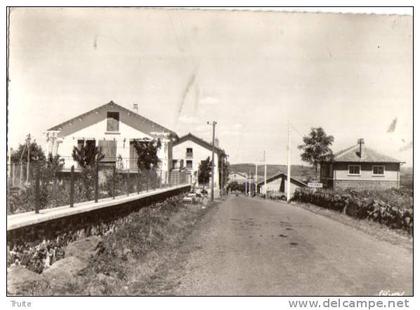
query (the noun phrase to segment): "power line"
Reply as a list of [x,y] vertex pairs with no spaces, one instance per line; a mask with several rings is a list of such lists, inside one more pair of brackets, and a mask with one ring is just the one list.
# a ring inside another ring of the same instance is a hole
[[294,131],[298,134],[303,138],[304,136],[300,131],[295,128],[293,124],[290,123],[290,125]]

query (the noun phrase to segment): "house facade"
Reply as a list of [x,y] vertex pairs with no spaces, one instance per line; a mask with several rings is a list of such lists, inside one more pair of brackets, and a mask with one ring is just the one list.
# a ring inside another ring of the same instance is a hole
[[352,188],[361,190],[366,189],[379,189],[400,188],[400,167],[402,163],[398,160],[379,153],[372,149],[365,147],[364,139],[359,139],[356,145],[350,147],[335,154],[332,160],[326,161],[320,163],[320,180],[325,188],[340,189]]
[[69,170],[73,164],[75,169],[78,170],[78,163],[72,159],[72,154],[74,147],[89,144],[99,147],[105,156],[102,162],[115,165],[120,169],[135,172],[137,171],[137,153],[134,147],[134,141],[141,141],[145,143],[154,139],[160,139],[161,146],[158,152],[158,156],[160,161],[158,169],[162,174],[162,182],[167,182],[172,156],[172,144],[177,138],[176,133],[140,115],[134,110],[127,109],[111,101],[108,103],[55,126],[46,131],[46,147],[47,153],[58,154],[65,160],[64,169]]
[[[267,179],[266,186],[264,180],[257,183],[258,192],[263,194],[271,192],[275,192],[286,193],[287,191],[287,174],[283,173],[279,173],[274,175]],[[291,177],[290,180],[290,192],[292,196],[297,189],[303,187],[308,187],[305,183],[295,178]]]
[[239,184],[243,184],[247,182],[247,175],[239,172],[231,172],[228,177],[228,181],[229,183],[236,182]]
[[[198,173],[200,164],[208,158],[212,159],[212,144],[190,133],[173,142],[172,170],[186,170],[191,177],[191,182],[197,184],[198,184]],[[222,172],[223,167],[222,166],[226,160],[226,153],[219,147],[215,145],[214,170],[215,171],[214,182],[215,188],[220,188],[220,175]]]

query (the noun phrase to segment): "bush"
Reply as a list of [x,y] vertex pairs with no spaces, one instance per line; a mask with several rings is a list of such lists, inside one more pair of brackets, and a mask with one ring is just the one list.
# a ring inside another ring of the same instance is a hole
[[341,212],[358,219],[368,219],[385,225],[393,229],[401,229],[413,234],[413,197],[401,190],[393,189],[382,191],[361,191],[361,192],[350,190],[341,191],[323,190],[314,191],[306,188],[300,188],[295,193],[293,199],[298,201],[311,203],[321,207]]
[[114,269],[118,263],[115,260],[117,255],[114,250],[124,248],[132,249],[133,255],[138,256],[143,255],[151,249],[157,249],[158,241],[168,238],[158,228],[165,226],[173,214],[185,208],[181,200],[184,195],[180,195],[171,197],[131,213],[127,216],[119,217],[109,222],[94,223],[88,227],[80,229],[70,230],[52,239],[47,239],[38,244],[28,243],[21,243],[8,247],[7,260],[8,267],[13,264],[26,266],[29,270],[40,273],[51,264],[60,259],[64,258],[65,254],[64,250],[69,243],[79,239],[92,235],[104,237],[108,236],[105,240],[106,249],[101,257],[108,256],[106,260],[108,264],[99,264],[94,268],[99,272],[104,272],[109,268]]

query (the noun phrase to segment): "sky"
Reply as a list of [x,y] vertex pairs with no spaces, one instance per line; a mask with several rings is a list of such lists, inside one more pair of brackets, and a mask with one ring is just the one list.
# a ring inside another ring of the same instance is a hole
[[220,145],[229,155],[230,163],[261,162],[265,150],[267,162],[273,164],[286,164],[287,131],[288,123],[292,124],[292,164],[302,164],[297,147],[312,127],[321,127],[336,139],[331,150],[338,151],[355,144],[358,138],[364,138],[366,146],[412,165],[413,118],[412,65],[412,17],[397,15],[311,13],[125,8],[13,8],[11,14],[10,31],[9,94],[8,111],[9,147],[16,148],[29,132],[43,147],[45,141],[43,134],[48,128],[109,102],[113,101],[128,108],[138,103],[140,114],[182,135],[190,132],[210,141],[211,128],[206,121],[217,121],[216,132]]

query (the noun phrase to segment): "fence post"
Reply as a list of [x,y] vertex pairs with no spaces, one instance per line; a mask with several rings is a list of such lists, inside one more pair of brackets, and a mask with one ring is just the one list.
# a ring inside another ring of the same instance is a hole
[[149,170],[145,170],[147,171],[147,178],[146,176],[147,182],[147,191],[149,191],[149,187],[150,177],[150,171]]
[[115,199],[115,189],[116,173],[116,167],[114,164],[113,169],[112,184],[112,198]]
[[37,214],[39,213],[40,205],[40,165],[38,162],[36,165],[35,188],[35,213]]
[[15,165],[13,162],[10,166],[10,186],[12,187],[14,186],[15,170]]
[[140,184],[139,180],[140,170],[138,167],[137,178],[137,194],[141,193],[140,192]]
[[129,195],[129,181],[128,183],[129,179],[128,181],[129,177],[129,170],[127,170],[125,181],[126,189],[126,193],[128,197]]
[[98,162],[96,162],[95,167],[95,186],[94,191],[95,189],[94,195],[95,203],[99,202],[98,201],[99,191],[99,166]]
[[70,181],[70,207],[73,207],[74,205],[74,165],[71,166]]
[[57,187],[58,187],[57,185],[57,181],[56,172],[54,172],[53,177],[53,190],[52,188],[53,192],[54,202],[54,207],[57,207],[58,206],[57,199],[58,192]]

